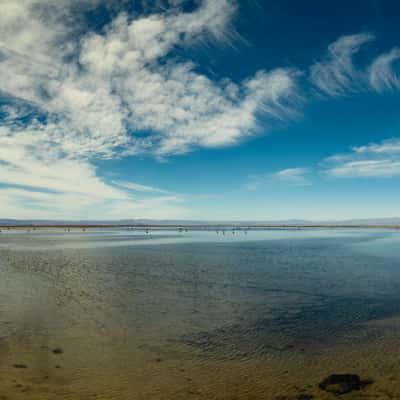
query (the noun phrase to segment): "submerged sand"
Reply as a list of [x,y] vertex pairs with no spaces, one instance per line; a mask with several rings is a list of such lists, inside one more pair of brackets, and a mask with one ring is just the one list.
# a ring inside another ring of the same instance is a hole
[[[335,399],[334,395],[319,389],[319,383],[332,373],[351,373],[374,382],[361,390],[355,390],[339,397],[345,399],[400,399],[400,327],[398,258],[382,258],[379,248],[370,255],[347,247],[350,240],[372,249],[371,238],[333,238],[322,235],[320,239],[284,240],[269,242],[176,244],[141,247],[78,248],[66,241],[64,247],[43,248],[34,237],[3,240],[0,252],[0,399],[185,399],[273,399],[278,400]],[[379,240],[386,237],[377,232]],[[106,237],[111,242],[116,237]]]

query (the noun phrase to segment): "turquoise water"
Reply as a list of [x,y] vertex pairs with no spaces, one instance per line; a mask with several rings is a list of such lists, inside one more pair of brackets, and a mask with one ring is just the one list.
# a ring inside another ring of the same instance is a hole
[[[218,399],[273,398],[279,395],[294,398],[304,390],[319,398],[330,398],[317,387],[319,379],[333,372],[349,371],[373,377],[376,382],[363,395],[396,396],[399,390],[391,378],[397,371],[395,356],[399,343],[400,325],[397,320],[400,312],[400,232],[393,230],[285,230],[271,229],[217,233],[213,231],[143,231],[109,230],[63,232],[58,230],[29,232],[7,231],[0,234],[0,365],[2,390],[8,398],[56,398],[174,399],[185,398]],[[15,368],[13,364],[24,364],[27,368]]]

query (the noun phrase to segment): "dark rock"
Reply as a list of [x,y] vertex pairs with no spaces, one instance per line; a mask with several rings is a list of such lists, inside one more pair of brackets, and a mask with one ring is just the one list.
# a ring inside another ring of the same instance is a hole
[[324,379],[319,385],[319,388],[325,391],[338,395],[348,393],[354,390],[359,390],[369,384],[374,383],[370,380],[361,380],[359,376],[355,374],[333,374]]
[[311,400],[315,397],[313,395],[304,393],[305,394],[299,394],[296,396],[296,400]]
[[28,368],[26,364],[14,364],[13,367],[17,369],[24,369]]
[[60,348],[56,348],[52,350],[53,354],[62,354],[63,352],[64,351]]

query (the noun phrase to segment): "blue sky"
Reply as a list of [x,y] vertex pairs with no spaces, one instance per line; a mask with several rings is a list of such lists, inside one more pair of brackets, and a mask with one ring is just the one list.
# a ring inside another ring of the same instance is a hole
[[152,1],[74,0],[2,0],[0,17],[0,218],[120,219],[132,218],[230,220],[337,219],[400,216],[400,39],[398,2],[373,0],[324,2],[283,0],[278,2],[255,0]]

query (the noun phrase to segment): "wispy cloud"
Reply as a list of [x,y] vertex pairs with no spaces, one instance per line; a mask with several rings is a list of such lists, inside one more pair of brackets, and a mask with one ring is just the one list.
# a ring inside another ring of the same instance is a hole
[[[398,63],[400,60],[400,48],[395,47],[389,52],[381,55],[376,58],[372,64],[369,70],[369,81],[372,88],[378,92],[382,92],[387,90],[391,90],[400,89],[400,80],[399,76],[400,66]],[[397,62],[397,68],[395,67]]]
[[169,216],[182,217],[185,213],[185,206],[181,197],[170,195],[163,190],[129,182],[123,182],[118,185],[106,182],[97,175],[97,171],[89,161],[82,159],[60,158],[51,146],[37,147],[32,137],[42,144],[41,134],[47,135],[40,131],[32,131],[22,130],[17,136],[14,131],[8,132],[3,126],[0,130],[0,184],[0,209],[3,216],[26,218],[103,218],[142,217]]
[[276,172],[262,175],[250,175],[248,181],[245,186],[247,190],[251,191],[255,191],[267,185],[271,186],[272,185],[281,184],[293,186],[309,186],[312,184],[308,177],[311,171],[307,168],[290,168],[286,169],[283,169]]
[[308,168],[290,168],[284,169],[279,171],[272,175],[273,178],[282,182],[297,186],[308,186],[312,184],[307,177],[307,174],[310,172]]
[[364,154],[372,153],[373,154],[400,154],[400,138],[393,138],[385,140],[380,143],[373,143],[366,145],[358,147],[354,147],[353,150],[355,153]]
[[183,218],[188,215],[182,199],[174,196],[156,196],[143,198],[132,198],[118,199],[105,197],[94,197],[89,194],[80,194],[68,192],[41,192],[37,189],[19,188],[2,188],[0,190],[0,203],[1,215],[11,218],[42,219],[115,219],[138,218]]
[[400,59],[400,50],[397,46],[387,53],[380,54],[368,64],[363,66],[355,66],[353,58],[364,46],[375,39],[373,35],[366,33],[343,36],[329,45],[327,53],[324,59],[313,64],[310,68],[310,81],[319,92],[325,95],[334,97],[343,96],[350,94],[354,94],[361,91],[375,91],[381,93],[385,91],[400,90],[400,80],[399,75],[400,67],[399,63]]
[[326,173],[331,176],[336,177],[351,178],[388,177],[400,176],[400,138],[395,138],[378,143],[373,143],[358,147],[354,147],[350,153],[344,154],[340,154],[330,157],[325,160],[327,166]]
[[171,193],[167,191],[159,188],[153,187],[131,182],[118,181],[114,181],[113,183],[118,186],[132,191],[134,192],[151,193],[161,193],[166,194]]
[[371,160],[349,161],[344,162],[341,164],[330,169],[329,174],[336,177],[389,177],[396,176],[400,175],[400,161],[388,160],[387,158],[382,160]]
[[315,87],[324,94],[331,96],[339,96],[358,91],[364,83],[364,78],[360,72],[353,64],[353,56],[358,53],[362,46],[370,42],[374,39],[373,35],[366,33],[362,33],[353,35],[343,36],[336,41],[329,45],[327,54],[325,58],[310,67],[310,80]]

